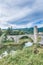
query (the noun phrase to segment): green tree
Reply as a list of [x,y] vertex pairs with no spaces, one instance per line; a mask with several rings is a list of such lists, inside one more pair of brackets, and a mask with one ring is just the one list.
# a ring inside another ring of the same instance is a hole
[[25,34],[24,31],[20,31],[19,34],[21,35]]
[[2,34],[2,29],[0,27],[0,37]]
[[8,35],[12,35],[13,34],[13,30],[12,27],[8,27],[8,30],[7,28],[6,32]]

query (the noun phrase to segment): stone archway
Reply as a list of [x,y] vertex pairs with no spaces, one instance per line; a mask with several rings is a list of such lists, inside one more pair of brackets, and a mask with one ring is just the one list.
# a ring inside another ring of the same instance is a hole
[[27,36],[23,36],[18,39],[20,40],[26,41],[33,42],[33,39],[31,37]]

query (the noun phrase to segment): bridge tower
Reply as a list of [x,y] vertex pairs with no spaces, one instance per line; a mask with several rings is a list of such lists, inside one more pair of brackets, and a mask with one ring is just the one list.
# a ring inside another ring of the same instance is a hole
[[34,26],[34,43],[37,43],[38,37],[38,31],[37,26]]

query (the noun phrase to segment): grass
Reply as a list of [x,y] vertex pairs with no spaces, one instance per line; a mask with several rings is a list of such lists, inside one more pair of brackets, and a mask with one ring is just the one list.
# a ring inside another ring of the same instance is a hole
[[[22,39],[18,42],[20,43],[10,42],[8,42],[4,43],[4,47],[0,49],[0,54],[1,54],[6,50],[10,52],[10,50],[14,50],[17,49],[17,51],[16,55],[13,55],[13,56],[9,54],[9,55],[5,57],[0,60],[0,65],[43,65],[43,48],[40,47],[39,44],[31,46],[32,47],[23,48],[22,44],[24,44],[26,42],[32,41],[31,42],[33,41],[29,39]],[[34,53],[34,51],[36,46],[37,46],[37,50],[40,51],[36,53],[38,54]]]
[[4,45],[0,47],[0,54],[2,54],[5,50],[9,50],[7,51],[11,50],[22,49],[24,45],[25,42],[30,41],[27,39],[22,39],[21,41],[20,39],[18,43],[14,42],[6,42],[1,44]]
[[8,57],[4,57],[4,58],[0,60],[0,65],[43,65],[43,48],[39,48],[41,47],[37,48],[39,52],[36,54],[34,52],[34,46],[31,47],[24,48],[21,50],[17,50],[17,51],[16,55],[12,55],[14,56],[10,55],[6,56]]
[[1,42],[0,48],[2,48],[6,46],[6,47],[9,46],[13,46],[11,47],[15,46],[13,47],[18,46],[22,46],[27,42],[34,42],[30,39],[20,39],[18,43],[9,41],[2,43]]

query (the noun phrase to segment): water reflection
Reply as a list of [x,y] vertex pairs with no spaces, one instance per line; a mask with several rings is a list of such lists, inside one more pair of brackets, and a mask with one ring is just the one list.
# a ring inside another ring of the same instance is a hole
[[33,43],[31,42],[27,42],[26,44],[25,42],[25,47],[28,47],[33,45]]

